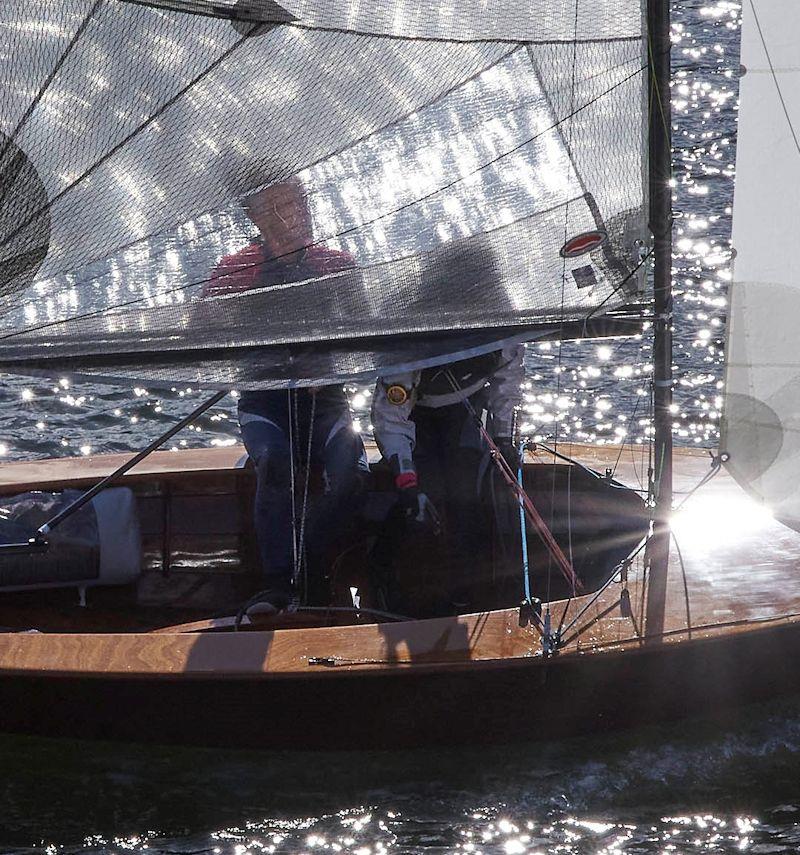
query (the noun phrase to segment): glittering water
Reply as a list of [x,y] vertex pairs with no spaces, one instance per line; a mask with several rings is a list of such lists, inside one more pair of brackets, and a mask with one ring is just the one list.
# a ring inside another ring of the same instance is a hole
[[[727,725],[644,728],[635,733],[536,746],[426,753],[301,755],[157,749],[0,737],[0,852],[148,852],[247,855],[265,852],[428,853],[647,853],[728,852],[779,853],[800,851],[800,704],[800,700],[751,709]],[[728,265],[735,134],[739,4],[684,1],[674,7],[676,276],[676,439],[689,444],[714,445],[717,435]],[[85,454],[138,448],[204,396],[195,390],[175,389],[169,393],[4,377],[0,413],[0,452],[8,458]],[[634,340],[532,347],[527,355],[530,380],[525,415],[532,434],[599,441],[646,441],[650,344],[646,336]],[[238,434],[231,406],[219,406],[175,442],[175,447],[232,443]],[[353,389],[353,404],[364,430],[368,427],[369,389]]]
[[796,852],[800,846],[800,782],[796,773],[800,740],[800,699],[774,707],[755,707],[725,726],[696,723],[679,728],[644,728],[635,733],[546,744],[455,751],[351,754],[227,752],[52,742],[25,738],[0,738],[3,774],[0,852],[217,853],[224,855],[331,852],[358,853],[577,853]]
[[[717,440],[722,376],[721,365],[730,252],[730,207],[732,202],[738,60],[739,3],[722,0],[714,4],[693,0],[674,4],[675,72],[674,104],[676,247],[675,253],[676,295],[675,364],[678,384],[675,397],[675,434],[678,442],[713,446]],[[652,368],[648,331],[640,338],[604,342],[531,345],[527,360],[531,387],[527,393],[524,424],[529,435],[597,442],[646,442],[650,431],[649,384]],[[138,448],[204,397],[197,390],[175,389],[171,391],[119,388],[83,383],[49,382],[4,376],[0,400],[0,454],[10,459],[87,454]],[[174,441],[175,448],[234,442],[239,435],[230,398]],[[369,431],[369,388],[353,389],[353,403],[361,430]]]

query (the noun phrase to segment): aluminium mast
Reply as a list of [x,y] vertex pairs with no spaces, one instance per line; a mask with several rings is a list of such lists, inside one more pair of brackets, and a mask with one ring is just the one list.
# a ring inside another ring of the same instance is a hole
[[669,521],[672,503],[672,290],[671,277],[672,255],[670,54],[670,0],[647,0],[647,43],[649,78],[649,223],[654,242],[654,329],[653,350],[654,422],[654,468],[651,485],[654,503],[654,529],[646,553],[646,564],[649,576],[644,634],[652,641],[659,641],[663,634],[670,539]]

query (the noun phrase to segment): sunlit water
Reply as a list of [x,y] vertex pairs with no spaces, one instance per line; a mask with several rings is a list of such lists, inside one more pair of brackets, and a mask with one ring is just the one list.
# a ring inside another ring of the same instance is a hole
[[[800,700],[775,706],[753,707],[728,724],[649,728],[623,735],[545,745],[433,753],[296,755],[153,749],[0,737],[0,852],[113,852],[218,853],[307,852],[638,853],[735,852],[800,852]],[[723,337],[729,267],[738,54],[738,3],[691,1],[674,8],[676,269],[677,275],[675,362],[678,368],[674,431],[679,442],[714,446],[718,435]],[[0,405],[0,453],[7,459],[85,454],[138,448],[203,397],[195,389],[167,392],[5,377]],[[530,381],[526,417],[531,434],[588,440],[646,442],[651,345],[646,337],[622,342],[535,346],[527,354]],[[218,407],[173,443],[174,447],[232,443],[238,435],[231,405]],[[369,389],[351,390],[361,428],[368,430]]]

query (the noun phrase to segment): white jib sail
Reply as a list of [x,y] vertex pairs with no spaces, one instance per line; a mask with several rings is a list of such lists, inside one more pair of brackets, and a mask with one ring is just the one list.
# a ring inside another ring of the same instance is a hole
[[728,468],[734,477],[786,524],[800,530],[800,254],[797,247],[800,240],[800,3],[795,0],[744,0],[743,8],[740,104],[733,224],[734,267],[728,323],[726,389],[721,450],[730,454]]

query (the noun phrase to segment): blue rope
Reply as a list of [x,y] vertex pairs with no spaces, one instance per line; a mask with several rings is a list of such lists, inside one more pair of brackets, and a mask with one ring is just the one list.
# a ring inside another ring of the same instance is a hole
[[[526,518],[523,505],[522,494],[520,494],[519,501],[519,510],[523,571],[524,589],[526,602],[531,603],[531,593],[529,573],[529,564],[526,531]],[[526,445],[526,440],[520,441],[517,478],[520,488],[523,488],[523,471],[524,449]]]

